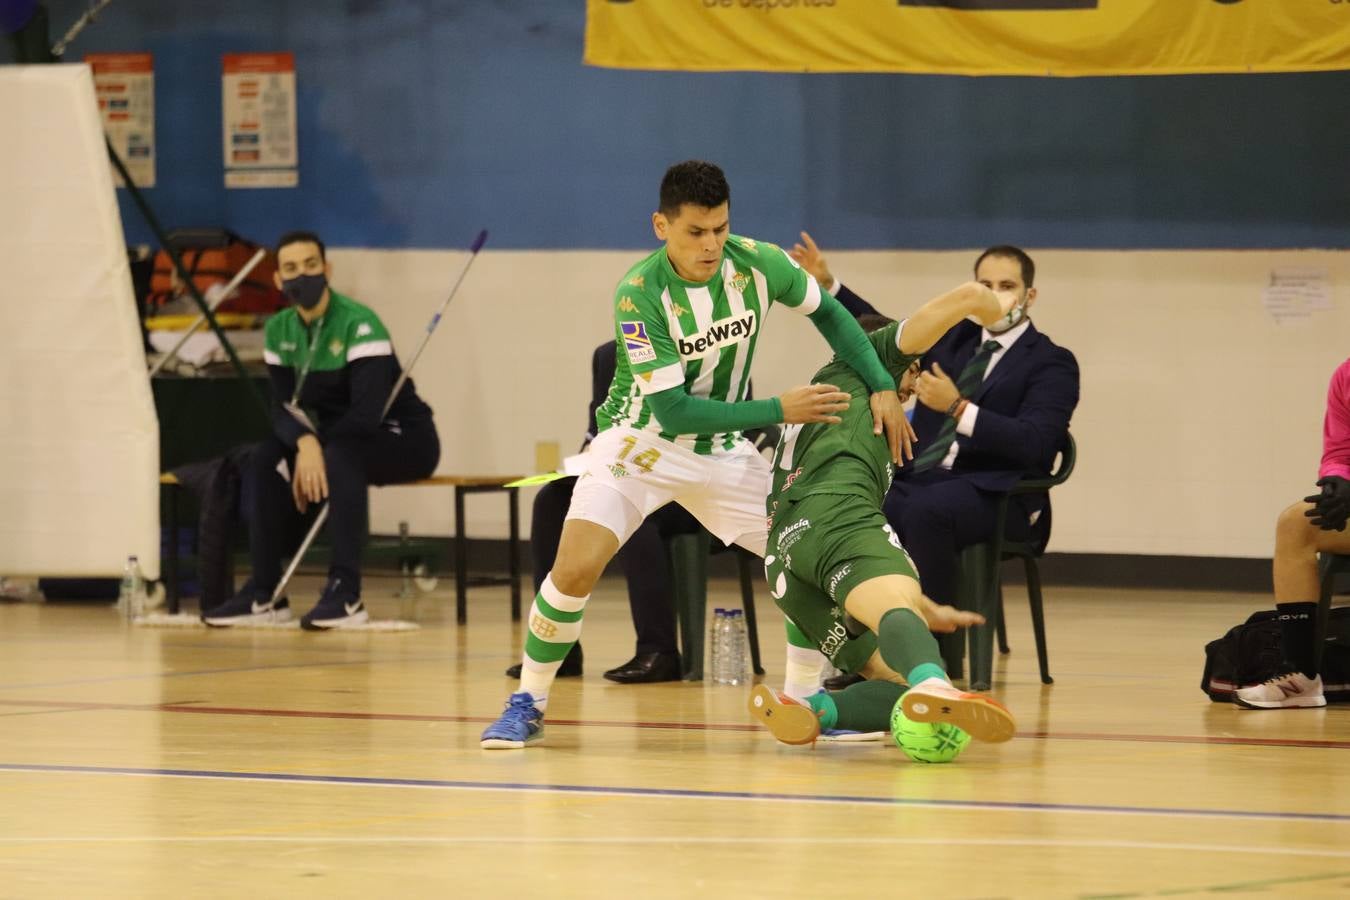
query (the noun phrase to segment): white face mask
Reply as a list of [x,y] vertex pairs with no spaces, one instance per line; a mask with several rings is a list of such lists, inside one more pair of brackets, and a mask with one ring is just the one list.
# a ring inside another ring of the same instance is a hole
[[993,334],[1001,334],[1015,327],[1025,318],[1026,300],[1025,294],[1022,299],[1008,313],[995,323],[985,326],[988,331]]

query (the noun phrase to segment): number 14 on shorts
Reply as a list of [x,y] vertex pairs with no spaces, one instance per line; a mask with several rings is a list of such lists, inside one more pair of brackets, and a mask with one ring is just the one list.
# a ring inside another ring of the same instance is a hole
[[627,469],[624,464],[625,460],[643,473],[650,473],[661,456],[661,452],[653,448],[649,448],[634,454],[629,458],[636,446],[638,440],[634,437],[629,436],[622,439],[622,446],[616,457],[611,469],[616,476],[627,475]]

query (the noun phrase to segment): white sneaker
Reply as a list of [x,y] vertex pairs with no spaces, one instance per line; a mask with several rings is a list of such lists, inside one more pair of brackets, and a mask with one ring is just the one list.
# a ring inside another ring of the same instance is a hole
[[1272,678],[1261,684],[1237,690],[1235,694],[1235,704],[1250,709],[1314,708],[1327,706],[1320,676],[1310,679],[1301,672],[1293,672]]

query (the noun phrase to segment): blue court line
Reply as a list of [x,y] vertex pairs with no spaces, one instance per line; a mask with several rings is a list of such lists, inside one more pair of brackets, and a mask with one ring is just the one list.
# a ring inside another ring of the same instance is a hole
[[522,792],[624,797],[814,803],[965,810],[1158,816],[1169,817],[1350,823],[1350,814],[1291,812],[1270,812],[1243,810],[994,801],[976,801],[840,795],[802,795],[773,792],[731,791],[504,782],[481,782],[448,780],[205,770],[0,763],[0,772],[84,774],[292,783],[343,786]]

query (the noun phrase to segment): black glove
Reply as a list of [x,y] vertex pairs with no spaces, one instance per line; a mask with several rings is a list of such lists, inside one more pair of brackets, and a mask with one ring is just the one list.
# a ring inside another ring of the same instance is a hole
[[1320,494],[1304,497],[1305,502],[1314,503],[1314,508],[1304,512],[1318,528],[1328,531],[1344,531],[1350,516],[1350,482],[1338,476],[1328,476],[1318,480],[1316,484],[1323,489]]

